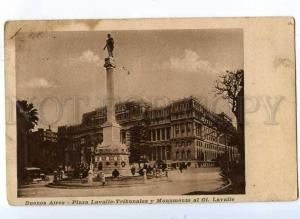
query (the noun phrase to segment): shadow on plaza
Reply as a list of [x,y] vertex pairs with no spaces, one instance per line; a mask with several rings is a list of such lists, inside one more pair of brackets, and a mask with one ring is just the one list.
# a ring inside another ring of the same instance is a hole
[[109,179],[104,186],[99,182],[95,182],[95,184],[91,184],[77,180],[73,181],[72,185],[66,181],[58,184],[54,184],[50,181],[47,183],[37,183],[19,187],[18,192],[18,197],[55,197],[98,196],[133,196],[140,195],[145,196],[152,195],[158,195],[162,196],[167,195],[210,195],[239,194],[244,191],[236,190],[237,186],[226,176],[222,172],[220,168],[192,168],[194,169],[189,169],[182,172],[176,170],[170,171],[169,177],[147,177],[147,181],[143,181],[143,176],[130,177],[130,183],[128,183],[128,178],[124,177],[120,177],[119,179]]

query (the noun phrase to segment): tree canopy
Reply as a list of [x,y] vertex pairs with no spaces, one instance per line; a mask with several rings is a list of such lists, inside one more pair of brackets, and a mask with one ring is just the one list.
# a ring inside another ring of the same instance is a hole
[[226,71],[226,74],[222,75],[219,80],[216,81],[216,85],[215,86],[217,95],[222,95],[223,98],[228,100],[231,105],[232,112],[233,112],[236,117],[238,117],[239,94],[242,90],[244,85],[244,72],[243,68],[235,71]]
[[25,100],[17,100],[16,105],[17,119],[18,125],[22,126],[21,127],[24,131],[28,131],[32,129],[37,125],[39,120],[38,116],[38,112],[37,109],[35,109],[32,103],[29,103]]

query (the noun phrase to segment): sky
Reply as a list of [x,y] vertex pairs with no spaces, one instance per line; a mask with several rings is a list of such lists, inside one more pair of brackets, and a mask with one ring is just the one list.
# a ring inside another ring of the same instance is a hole
[[[218,113],[223,111],[232,117],[228,103],[215,95],[214,88],[215,81],[227,70],[235,70],[243,68],[244,53],[243,48],[243,33],[241,29],[203,29],[199,30],[168,30],[114,31],[110,32],[115,42],[114,58],[117,66],[115,70],[115,87],[116,99],[123,101],[129,99],[143,99],[150,102],[155,106],[162,106],[172,101],[193,95],[199,98],[208,108]],[[107,52],[103,50],[105,43],[107,31],[79,31],[77,32],[36,32],[32,33],[20,32],[16,38],[16,72],[17,98],[29,100],[39,110],[40,118],[39,127],[47,127],[50,123],[54,129],[61,125],[80,124],[82,114],[104,105],[105,91],[105,77],[104,58],[107,57]]]

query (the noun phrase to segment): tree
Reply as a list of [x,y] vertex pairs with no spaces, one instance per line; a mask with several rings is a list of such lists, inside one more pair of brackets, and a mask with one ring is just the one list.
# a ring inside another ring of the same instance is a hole
[[149,137],[149,133],[148,126],[147,122],[144,121],[142,122],[143,121],[139,122],[135,125],[129,129],[130,135],[130,163],[137,163],[140,165],[141,160],[143,155],[147,154],[145,143],[148,139]]
[[85,148],[86,152],[85,150],[86,158],[86,162],[90,164],[93,163],[94,163],[95,155],[95,151],[97,146],[100,142],[100,138],[99,137],[92,134],[90,134],[89,137],[88,143],[88,147]]
[[239,113],[238,108],[240,100],[239,93],[243,90],[244,84],[244,71],[245,70],[241,69],[240,70],[234,71],[226,71],[226,74],[221,76],[220,78],[221,79],[216,81],[216,87],[215,85],[216,90],[216,94],[221,95],[224,99],[228,100],[231,105],[231,109],[233,113],[236,117],[238,120],[239,116]]
[[238,191],[239,194],[245,191],[245,157],[244,134],[244,69],[240,69],[235,71],[226,71],[226,74],[220,77],[220,79],[216,81],[216,85],[215,86],[216,90],[216,94],[221,96],[230,103],[232,112],[235,115],[237,123],[237,135],[236,140],[239,147],[239,151],[241,156],[241,162],[238,164],[233,164],[230,166],[226,165],[227,173],[231,179],[233,183],[233,191]]
[[25,100],[17,100],[16,105],[17,127],[17,149],[18,171],[18,177],[21,176],[24,167],[28,165],[28,136],[29,132],[38,124],[39,117],[38,119],[38,113],[37,109],[35,109],[32,103],[29,103]]
[[[129,160],[130,158],[130,163],[138,163],[140,167],[140,163],[143,162],[143,163],[147,162],[145,154],[146,155],[150,154],[149,153],[149,147],[146,146],[146,142],[149,140],[150,136],[149,126],[150,124],[150,120],[148,112],[148,109],[147,109],[141,113],[143,113],[143,119],[138,121],[136,124],[129,129],[130,137],[129,142],[130,140],[130,148],[129,146],[130,153]],[[135,104],[133,107],[137,107]]]
[[237,121],[237,123],[238,143],[240,148],[240,152],[243,159],[244,155],[244,72],[243,68],[235,71],[226,71],[226,74],[222,75],[219,80],[216,81],[216,85],[215,86],[216,90],[216,94],[221,96],[230,103],[232,112],[235,116]]

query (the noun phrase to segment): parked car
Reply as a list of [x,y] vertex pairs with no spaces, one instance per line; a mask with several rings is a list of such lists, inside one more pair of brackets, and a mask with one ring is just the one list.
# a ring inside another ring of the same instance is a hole
[[46,179],[46,175],[43,173],[42,173],[40,168],[34,167],[25,167],[24,170],[24,175],[25,183],[33,183],[43,181]]

